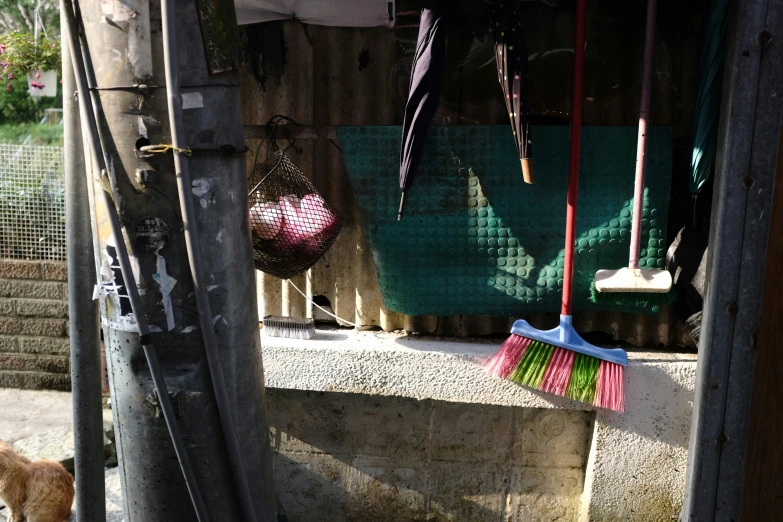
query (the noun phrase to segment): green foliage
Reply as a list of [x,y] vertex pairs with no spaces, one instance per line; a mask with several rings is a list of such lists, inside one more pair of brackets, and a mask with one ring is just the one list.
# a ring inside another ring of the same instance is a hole
[[7,88],[0,88],[0,125],[9,124],[16,124],[30,122],[38,122],[43,118],[45,108],[62,107],[62,89],[58,84],[58,95],[54,98],[34,98],[29,94],[26,80],[15,81],[10,82],[10,90]]
[[16,31],[35,32],[35,11],[38,6],[38,11],[43,27],[50,35],[55,36],[59,35],[59,0],[40,0],[40,7],[39,0],[0,0],[0,34]]
[[0,125],[0,143],[22,143],[30,136],[28,143],[34,145],[42,145],[61,146],[63,143],[63,125],[43,125],[36,123],[22,123],[20,124],[12,124]]
[[0,79],[15,80],[21,80],[29,73],[48,71],[61,71],[61,57],[59,40],[54,38],[48,38],[41,34],[36,44],[34,35],[29,33],[13,32],[0,36],[0,63],[4,68],[0,75]]

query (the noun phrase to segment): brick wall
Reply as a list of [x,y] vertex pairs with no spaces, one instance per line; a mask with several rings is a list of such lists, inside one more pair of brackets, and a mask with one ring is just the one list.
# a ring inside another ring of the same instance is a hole
[[65,262],[0,260],[0,387],[27,388],[39,388],[65,390],[70,388],[67,287],[67,270]]

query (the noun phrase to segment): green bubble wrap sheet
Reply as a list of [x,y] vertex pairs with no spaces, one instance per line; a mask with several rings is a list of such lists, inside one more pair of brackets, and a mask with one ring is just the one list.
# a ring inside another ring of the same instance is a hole
[[[508,126],[478,126],[432,127],[418,174],[408,192],[403,220],[397,222],[399,161],[401,127],[340,127],[339,142],[374,260],[384,304],[391,310],[411,315],[512,315],[558,311],[563,279],[566,195],[568,172],[569,130],[567,126],[532,127],[534,185],[524,184],[517,153]],[[628,264],[637,134],[637,127],[582,127],[575,275],[575,310],[606,309],[589,301],[590,284],[597,269],[616,269]],[[667,214],[670,192],[672,156],[672,133],[669,127],[651,127],[648,137],[647,168],[640,267],[664,268]],[[643,308],[621,308],[629,312],[652,312]]]

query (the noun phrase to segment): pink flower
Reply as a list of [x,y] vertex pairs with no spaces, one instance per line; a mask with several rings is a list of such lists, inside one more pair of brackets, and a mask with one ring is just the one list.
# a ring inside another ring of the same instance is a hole
[[11,80],[15,79],[14,75],[12,74],[8,74],[8,79]]
[[6,92],[11,92],[11,85],[9,82],[6,87]]
[[35,77],[36,79],[40,79],[40,73],[36,73]]

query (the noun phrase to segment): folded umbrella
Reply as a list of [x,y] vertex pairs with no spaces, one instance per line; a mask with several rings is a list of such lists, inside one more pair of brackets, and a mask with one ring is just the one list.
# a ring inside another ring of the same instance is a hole
[[445,66],[446,36],[446,25],[445,20],[446,0],[428,0],[423,3],[421,14],[417,46],[412,69],[410,89],[403,125],[400,159],[400,187],[402,191],[398,215],[398,221],[402,217],[406,192],[411,185],[413,179],[416,174],[426,138],[432,119],[438,107]]
[[713,0],[707,20],[705,35],[705,42],[701,59],[699,89],[693,123],[693,136],[691,178],[689,182],[689,189],[692,194],[698,194],[709,177],[714,164],[717,148],[717,137],[722,89],[723,68],[725,59],[725,35],[727,23],[728,0]]
[[531,184],[535,182],[531,168],[531,149],[528,98],[528,74],[527,51],[514,0],[495,0],[492,5],[492,27],[495,44],[495,53],[498,75],[518,152],[525,182]]

